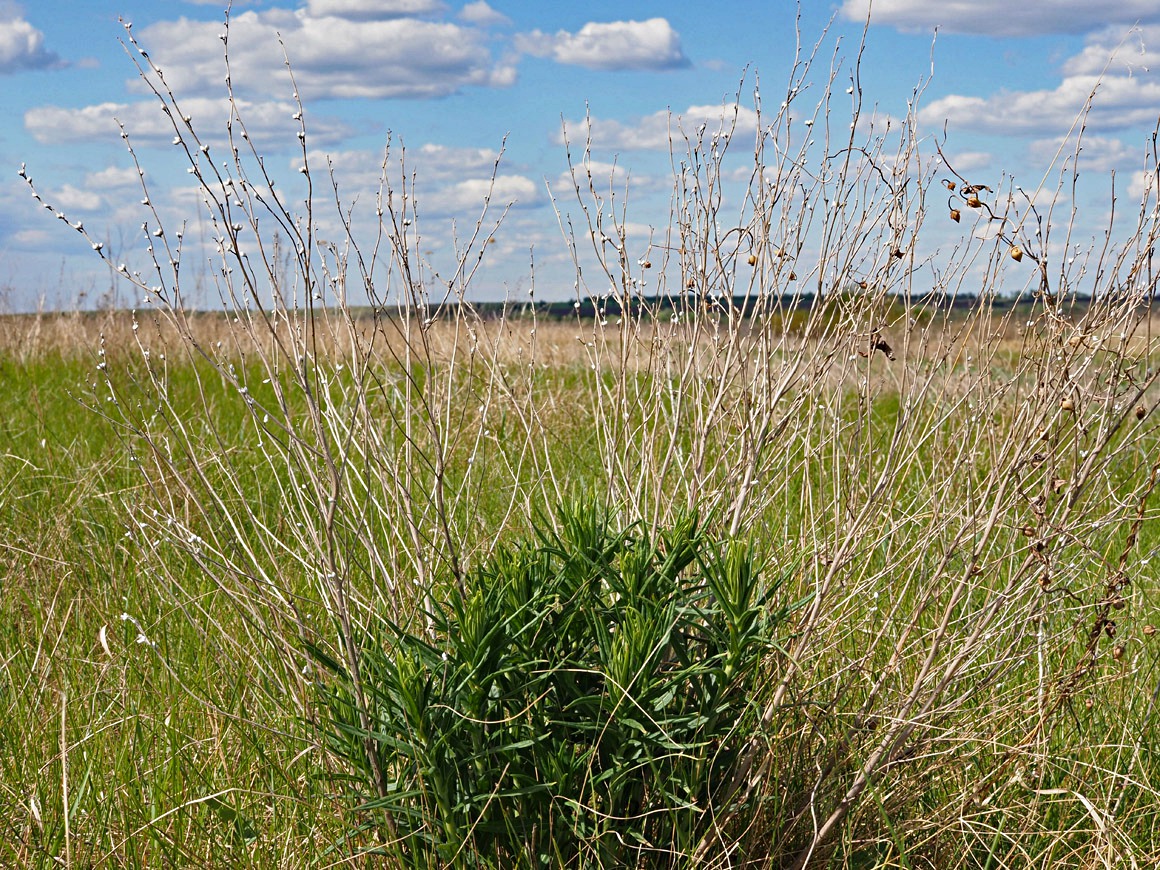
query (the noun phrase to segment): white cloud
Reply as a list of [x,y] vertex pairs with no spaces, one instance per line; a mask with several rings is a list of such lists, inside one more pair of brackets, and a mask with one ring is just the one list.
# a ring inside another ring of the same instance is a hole
[[[88,142],[105,139],[113,142],[118,134],[115,118],[123,122],[133,144],[160,144],[171,141],[174,135],[173,125],[155,100],[143,100],[129,103],[108,102],[75,109],[53,106],[41,106],[26,111],[24,119],[26,128],[39,141],[47,144],[63,142]],[[291,116],[298,110],[293,104],[282,102],[255,103],[239,99],[234,103],[252,139],[261,144],[261,150],[278,151],[280,146],[297,147],[296,133],[298,126]],[[188,115],[203,141],[220,143],[225,135],[231,107],[226,99],[196,97],[180,102],[181,110]],[[349,128],[335,120],[318,117],[308,131],[313,141],[320,145],[336,141],[349,134]],[[312,128],[318,131],[317,137],[311,133]]]
[[1160,5],[1154,0],[1118,0],[1114,3],[1102,3],[1089,0],[1057,0],[1015,3],[1005,0],[877,0],[854,0],[844,0],[840,13],[848,20],[864,22],[869,8],[872,24],[885,24],[908,30],[930,30],[937,27],[946,32],[982,34],[993,36],[1040,36],[1051,33],[1082,33],[1113,21],[1125,24],[1160,21]]
[[[643,150],[667,150],[674,144],[683,149],[683,134],[695,139],[703,126],[707,135],[728,133],[736,112],[736,130],[734,134],[752,135],[756,129],[757,115],[751,108],[734,104],[725,105],[694,105],[679,113],[663,110],[625,122],[591,118],[591,135],[594,146],[604,149]],[[588,132],[586,120],[564,122],[568,137],[571,141],[581,141]],[[558,134],[558,140],[562,140],[564,134]]]
[[[398,144],[392,145],[385,164],[385,179],[388,185],[400,189],[404,172],[408,179],[414,177],[423,190],[438,191],[449,181],[459,182],[465,178],[489,178],[495,167],[500,152],[487,148],[452,147],[428,142],[419,148],[402,150]],[[310,162],[317,179],[330,170],[339,186],[339,195],[348,205],[356,196],[364,200],[377,194],[384,177],[384,152],[358,149],[310,153]],[[301,163],[297,157],[291,164],[295,168]],[[501,168],[511,171],[514,167],[503,164]]]
[[[510,203],[516,208],[523,209],[541,205],[545,197],[543,185],[518,172],[519,167],[501,162],[499,171],[495,169],[499,151],[488,148],[454,147],[433,143],[403,150],[395,142],[387,155],[385,169],[387,185],[398,191],[402,186],[402,173],[416,182],[416,207],[423,217],[467,216],[474,219],[482,209],[485,197],[491,189],[491,208],[501,210]],[[364,150],[342,150],[329,153],[317,152],[309,155],[316,187],[329,167],[338,185],[340,199],[346,208],[357,200],[365,205],[374,202],[383,179],[384,155],[382,151]],[[492,190],[492,172],[496,175]]]
[[476,0],[465,5],[459,13],[458,17],[467,23],[479,26],[501,26],[511,24],[511,20],[506,16],[492,8],[485,0]]
[[57,188],[49,190],[44,198],[49,202],[60,212],[86,211],[90,212],[99,209],[103,204],[103,198],[94,191],[83,189],[67,183]]
[[420,191],[417,197],[417,207],[423,215],[445,215],[468,214],[474,217],[482,210],[485,198],[490,194],[490,207],[496,210],[496,215],[510,203],[515,207],[526,208],[540,204],[542,197],[541,186],[526,176],[513,175],[498,175],[493,182],[490,177],[467,179],[426,192]]
[[0,74],[17,72],[23,70],[49,68],[62,65],[59,55],[45,49],[43,33],[34,27],[20,15],[19,8],[12,4],[1,4],[0,9]]
[[116,190],[128,187],[139,187],[140,179],[137,169],[130,167],[118,167],[112,166],[104,169],[86,174],[85,179],[85,187],[100,190]]
[[1100,75],[1105,73],[1133,75],[1139,73],[1148,74],[1152,68],[1160,69],[1160,24],[1154,25],[1143,25],[1126,30],[1120,26],[1110,26],[1088,36],[1085,40],[1085,47],[1080,53],[1066,60],[1061,68],[1065,75]]
[[981,151],[968,151],[959,151],[949,157],[949,164],[954,170],[960,173],[967,173],[988,168],[993,164],[994,160],[992,153]]
[[[344,17],[271,9],[246,12],[231,18],[228,45],[234,86],[249,94],[260,88],[262,95],[288,94],[292,91],[284,59],[289,56],[302,98],[430,98],[448,95],[468,86],[507,87],[514,83],[517,72],[511,60],[493,60],[484,31],[449,22],[436,22],[407,17],[357,21]],[[215,94],[221,91],[225,72],[220,24],[183,19],[152,24],[138,35],[143,47],[162,62],[168,83],[179,94]],[[285,56],[278,38],[285,42]]]
[[679,35],[663,17],[644,21],[588,22],[576,34],[561,30],[553,36],[537,31],[522,35],[515,40],[518,49],[534,56],[550,57],[560,63],[604,70],[623,70],[632,69],[663,70],[689,66],[689,61],[682,51]]
[[335,16],[352,20],[369,21],[438,13],[444,10],[443,4],[437,0],[309,0],[306,6],[306,14],[315,17]]
[[1076,75],[1065,77],[1055,89],[1032,91],[1000,91],[988,97],[951,95],[935,100],[919,112],[920,121],[929,128],[940,127],[949,120],[951,132],[993,133],[997,134],[1054,133],[1061,136],[1066,134],[1083,109],[1086,101],[1094,91],[1095,95],[1088,121],[1089,127],[1103,131],[1155,124],[1160,103],[1160,83],[1155,76],[1109,76]]
[[465,175],[477,175],[491,172],[500,158],[499,151],[489,148],[455,147],[432,143],[422,145],[417,151],[411,150],[406,157],[408,168],[415,170],[421,179],[438,179],[461,178]]
[[[1087,171],[1104,173],[1114,170],[1136,169],[1144,163],[1145,154],[1143,145],[1134,148],[1118,138],[1087,135],[1081,140],[1078,167],[1082,171]],[[1057,154],[1061,160],[1071,161],[1075,154],[1075,141],[1049,137],[1032,141],[1029,145],[1030,154],[1045,164],[1055,159]]]

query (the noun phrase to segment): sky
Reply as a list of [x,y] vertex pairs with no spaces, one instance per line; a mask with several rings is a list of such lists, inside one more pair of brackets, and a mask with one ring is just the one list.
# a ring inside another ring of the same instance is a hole
[[[867,0],[732,3],[493,0],[235,0],[229,13],[228,52],[235,100],[270,175],[293,197],[302,189],[296,108],[285,62],[289,59],[303,109],[316,188],[323,185],[328,160],[353,220],[371,226],[384,152],[396,175],[400,156],[415,179],[422,251],[443,274],[475,224],[489,189],[494,217],[509,209],[471,289],[474,298],[570,298],[575,274],[560,227],[581,214],[568,174],[566,138],[576,158],[590,134],[592,166],[629,190],[629,219],[646,251],[648,230],[666,222],[673,182],[669,130],[716,124],[737,105],[739,132],[752,125],[755,87],[768,113],[790,86],[795,51],[822,45],[799,102],[807,118],[834,63],[844,84],[866,33],[860,69],[864,114],[880,118],[904,117],[918,87],[917,119],[929,153],[937,139],[959,173],[992,186],[1005,177],[1031,190],[1059,173],[1061,146],[1098,81],[1079,159],[1082,186],[1061,193],[1080,213],[1079,228],[1095,240],[1108,219],[1114,172],[1117,196],[1138,201],[1160,109],[1160,4],[1154,0],[874,0],[867,27]],[[111,262],[142,268],[155,217],[142,198],[189,238],[206,236],[204,216],[182,153],[172,145],[173,131],[135,66],[143,61],[124,27],[160,69],[205,142],[222,143],[226,127],[223,0],[0,0],[0,104],[7,122],[0,128],[0,311],[137,304],[136,293],[113,275]],[[183,266],[212,308],[214,296],[195,276],[213,274],[212,255],[188,243]],[[108,260],[33,198],[22,171],[45,200],[100,242]],[[320,237],[340,232],[336,208],[316,209]],[[118,131],[123,123],[149,191]]]

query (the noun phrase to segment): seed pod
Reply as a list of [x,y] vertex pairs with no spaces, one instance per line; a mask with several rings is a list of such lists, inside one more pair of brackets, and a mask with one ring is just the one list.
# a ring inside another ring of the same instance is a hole
[[950,217],[954,222],[958,223],[961,219],[961,211],[958,209],[950,209]]
[[1090,710],[1094,707],[1094,703],[1090,696],[1089,698],[1085,698],[1084,703],[1085,709]]
[[1117,597],[1112,601],[1112,605],[1113,609],[1118,610],[1123,610],[1126,606],[1126,602],[1122,597]]
[[944,183],[947,189],[953,192],[956,190],[956,183],[950,180],[946,180]]
[[1073,400],[1069,398],[1066,398],[1061,401],[1060,406],[1062,410],[1070,412],[1075,412],[1075,404]]
[[747,259],[747,264],[754,267],[757,263],[757,258],[754,254],[750,254]]
[[1118,661],[1122,659],[1125,653],[1125,648],[1122,644],[1118,644],[1113,647],[1112,651],[1112,655],[1113,659]]
[[1146,637],[1151,637],[1156,633],[1156,629],[1153,625],[1149,624],[1145,624],[1142,629],[1143,633]]
[[646,269],[650,269],[652,265],[650,260],[645,259],[641,264],[642,268]]
[[966,203],[969,207],[974,208],[980,208],[982,203],[980,199],[976,195],[972,194],[966,199]]
[[868,289],[868,283],[865,279],[858,282],[859,288],[863,290]]
[[1055,478],[1052,482],[1052,489],[1053,493],[1058,494],[1067,484],[1067,480],[1062,478]]
[[1020,246],[1015,245],[1010,248],[1010,255],[1016,262],[1020,262],[1023,257],[1023,252]]
[[1135,415],[1138,420],[1143,420],[1147,413],[1146,409],[1142,404],[1135,409]]
[[792,271],[791,271],[788,276],[788,280],[793,281],[797,279],[796,273]]
[[1033,537],[1035,533],[1034,528],[1030,526],[1026,526],[1022,528],[1022,534],[1026,537]]

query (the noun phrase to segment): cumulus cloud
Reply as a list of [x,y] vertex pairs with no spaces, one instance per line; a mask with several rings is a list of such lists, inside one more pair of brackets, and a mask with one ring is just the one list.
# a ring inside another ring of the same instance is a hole
[[140,183],[140,177],[136,168],[130,167],[118,167],[112,166],[98,171],[87,173],[85,177],[85,187],[98,190],[118,190],[128,187],[137,187]]
[[22,17],[19,8],[12,4],[0,4],[0,74],[12,73],[25,70],[52,68],[63,65],[58,55],[45,49],[43,33],[34,27]]
[[[1117,138],[1089,135],[1081,139],[1077,166],[1081,171],[1106,172],[1138,167],[1144,163],[1145,155],[1143,144],[1134,147]],[[1076,156],[1075,142],[1048,137],[1032,141],[1029,145],[1029,154],[1047,164],[1057,157],[1071,161]]]
[[[253,10],[231,17],[228,46],[234,86],[250,95],[257,88],[265,95],[292,92],[280,38],[296,74],[299,91],[304,99],[347,98],[431,98],[452,94],[467,86],[506,87],[515,82],[516,70],[510,59],[494,60],[484,31],[474,27],[410,17],[382,17],[382,5],[343,0],[344,16],[312,14],[309,8],[299,13],[283,9]],[[143,46],[155,57],[164,58],[167,81],[179,93],[217,94],[221,91],[224,72],[220,24],[182,19],[151,24],[138,35]],[[349,16],[372,4],[379,11],[374,19],[356,20]],[[387,7],[397,11],[408,4],[392,3]]]
[[949,157],[949,164],[956,171],[960,173],[967,173],[989,168],[994,163],[994,157],[990,152],[967,150],[955,153]]
[[[663,110],[624,122],[615,120],[598,119],[567,121],[565,127],[571,140],[582,137],[588,132],[587,125],[591,123],[591,134],[594,146],[605,149],[638,150],[669,150],[671,143],[681,141],[684,134],[694,139],[702,130],[710,135],[728,133],[736,116],[736,132],[750,134],[756,130],[758,118],[754,109],[735,104],[720,105],[694,105],[678,113]],[[564,134],[559,134],[558,140],[562,140]]]
[[[132,102],[108,102],[75,109],[49,105],[29,109],[24,116],[25,127],[38,141],[47,144],[66,142],[90,142],[103,139],[114,140],[118,133],[115,118],[123,123],[133,143],[155,145],[171,141],[174,135],[172,123],[154,100]],[[296,134],[299,126],[292,116],[297,110],[296,105],[285,102],[253,102],[237,99],[234,107],[243,119],[251,139],[260,142],[265,150],[277,151],[279,145],[297,147]],[[182,101],[181,109],[188,114],[203,140],[221,143],[232,108],[226,99],[196,97]],[[349,127],[332,119],[315,118],[318,136],[311,134],[311,139],[320,145],[339,140],[350,133]]]
[[1100,27],[1085,38],[1083,49],[1060,63],[1060,79],[1055,87],[1031,91],[999,91],[988,96],[949,94],[933,101],[920,110],[919,118],[924,125],[941,127],[946,120],[953,131],[1015,135],[1055,136],[1057,140],[1067,134],[1090,100],[1092,105],[1086,120],[1089,132],[1099,136],[1116,131],[1153,127],[1157,120],[1157,107],[1160,103],[1160,23],[1126,30],[1113,26]]
[[1061,69],[1065,75],[1148,74],[1153,69],[1160,70],[1160,24],[1136,26],[1128,30],[1118,26],[1109,26],[1088,36],[1082,51],[1064,62]]
[[679,35],[664,18],[653,18],[645,21],[589,22],[574,34],[562,30],[553,35],[537,31],[519,36],[515,42],[518,49],[533,56],[550,57],[559,63],[603,70],[665,70],[690,66],[681,46]]
[[542,197],[541,186],[529,178],[517,174],[497,175],[493,182],[490,177],[466,179],[419,194],[417,206],[421,212],[427,215],[440,215],[477,214],[482,209],[485,198],[490,194],[491,207],[501,209],[509,204],[519,208],[529,208],[540,204]]
[[[1050,33],[1083,33],[1112,21],[1130,25],[1136,22],[1160,22],[1160,6],[1153,0],[1119,0],[1115,3],[1096,3],[1089,0],[1052,0],[1048,11],[1043,3],[1012,3],[1007,0],[943,0],[935,4],[928,0],[873,0],[871,15],[871,23],[891,25],[904,30],[930,30],[937,26],[947,32],[979,34],[993,36],[1040,36]],[[846,19],[861,22],[866,20],[871,0],[844,0],[840,12]]]
[[[449,181],[459,181],[465,178],[489,178],[500,155],[496,149],[446,146],[441,144],[427,143],[417,148],[404,150],[395,144],[386,156],[382,150],[356,149],[329,151],[318,150],[310,154],[311,165],[317,172],[325,168],[332,173],[342,197],[364,196],[377,192],[384,177],[389,185],[399,187],[401,172],[409,178],[414,176],[424,188],[435,189]],[[291,165],[296,168],[301,159],[296,159]],[[515,167],[503,166],[509,171]]]
[[1095,93],[1088,119],[1090,127],[1101,130],[1115,130],[1155,124],[1160,97],[1160,83],[1154,76],[1067,76],[1053,89],[1030,91],[1003,91],[984,97],[954,94],[935,100],[919,112],[920,122],[931,127],[940,127],[947,121],[953,131],[1005,134],[1048,133],[1065,134],[1082,111],[1089,97]]
[[511,24],[511,20],[506,16],[492,8],[485,0],[477,0],[465,5],[459,13],[459,18],[464,21],[477,26],[501,26]]
[[57,188],[47,190],[45,197],[46,201],[51,202],[58,211],[65,212],[91,212],[100,208],[104,202],[100,194],[94,191],[66,183]]

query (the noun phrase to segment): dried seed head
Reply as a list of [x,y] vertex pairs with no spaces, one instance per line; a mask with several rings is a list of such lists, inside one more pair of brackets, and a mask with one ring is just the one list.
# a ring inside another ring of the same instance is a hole
[[960,222],[961,218],[961,211],[958,209],[950,209],[950,217],[955,223]]
[[1070,412],[1075,412],[1075,404],[1073,400],[1069,398],[1066,398],[1061,401],[1060,406],[1062,410]]
[[641,263],[641,267],[645,269],[650,269],[652,265],[650,261],[646,259]]
[[1118,610],[1123,610],[1126,606],[1126,601],[1121,597],[1117,596],[1112,602],[1113,609]]
[[1146,637],[1151,637],[1156,633],[1156,629],[1153,625],[1149,624],[1145,624],[1142,629],[1143,633]]
[[1029,538],[1034,536],[1036,530],[1031,526],[1024,526],[1021,531],[1024,536]]
[[1135,411],[1135,415],[1138,420],[1142,420],[1147,414],[1146,408],[1142,405],[1136,407]]
[[748,265],[753,266],[757,265],[757,258],[755,254],[750,254],[747,259]]
[[1010,248],[1010,255],[1016,262],[1020,262],[1023,257],[1023,252],[1020,246],[1015,245]]
[[788,280],[792,281],[796,280],[797,277],[795,272],[791,271],[788,276]]
[[956,191],[956,182],[949,180],[945,180],[944,183],[947,189],[951,191]]
[[893,257],[900,259],[905,256],[905,251],[900,248],[898,248],[893,251]]
[[982,203],[980,199],[976,195],[972,194],[973,195],[968,196],[966,200],[967,205],[972,208],[980,208]]
[[1067,480],[1062,478],[1055,478],[1052,482],[1052,492],[1058,494],[1067,484]]
[[1122,659],[1125,653],[1125,648],[1122,644],[1118,644],[1113,647],[1112,651],[1112,655],[1113,659],[1118,661]]
[[865,279],[858,282],[859,288],[863,290],[868,289],[868,283]]

